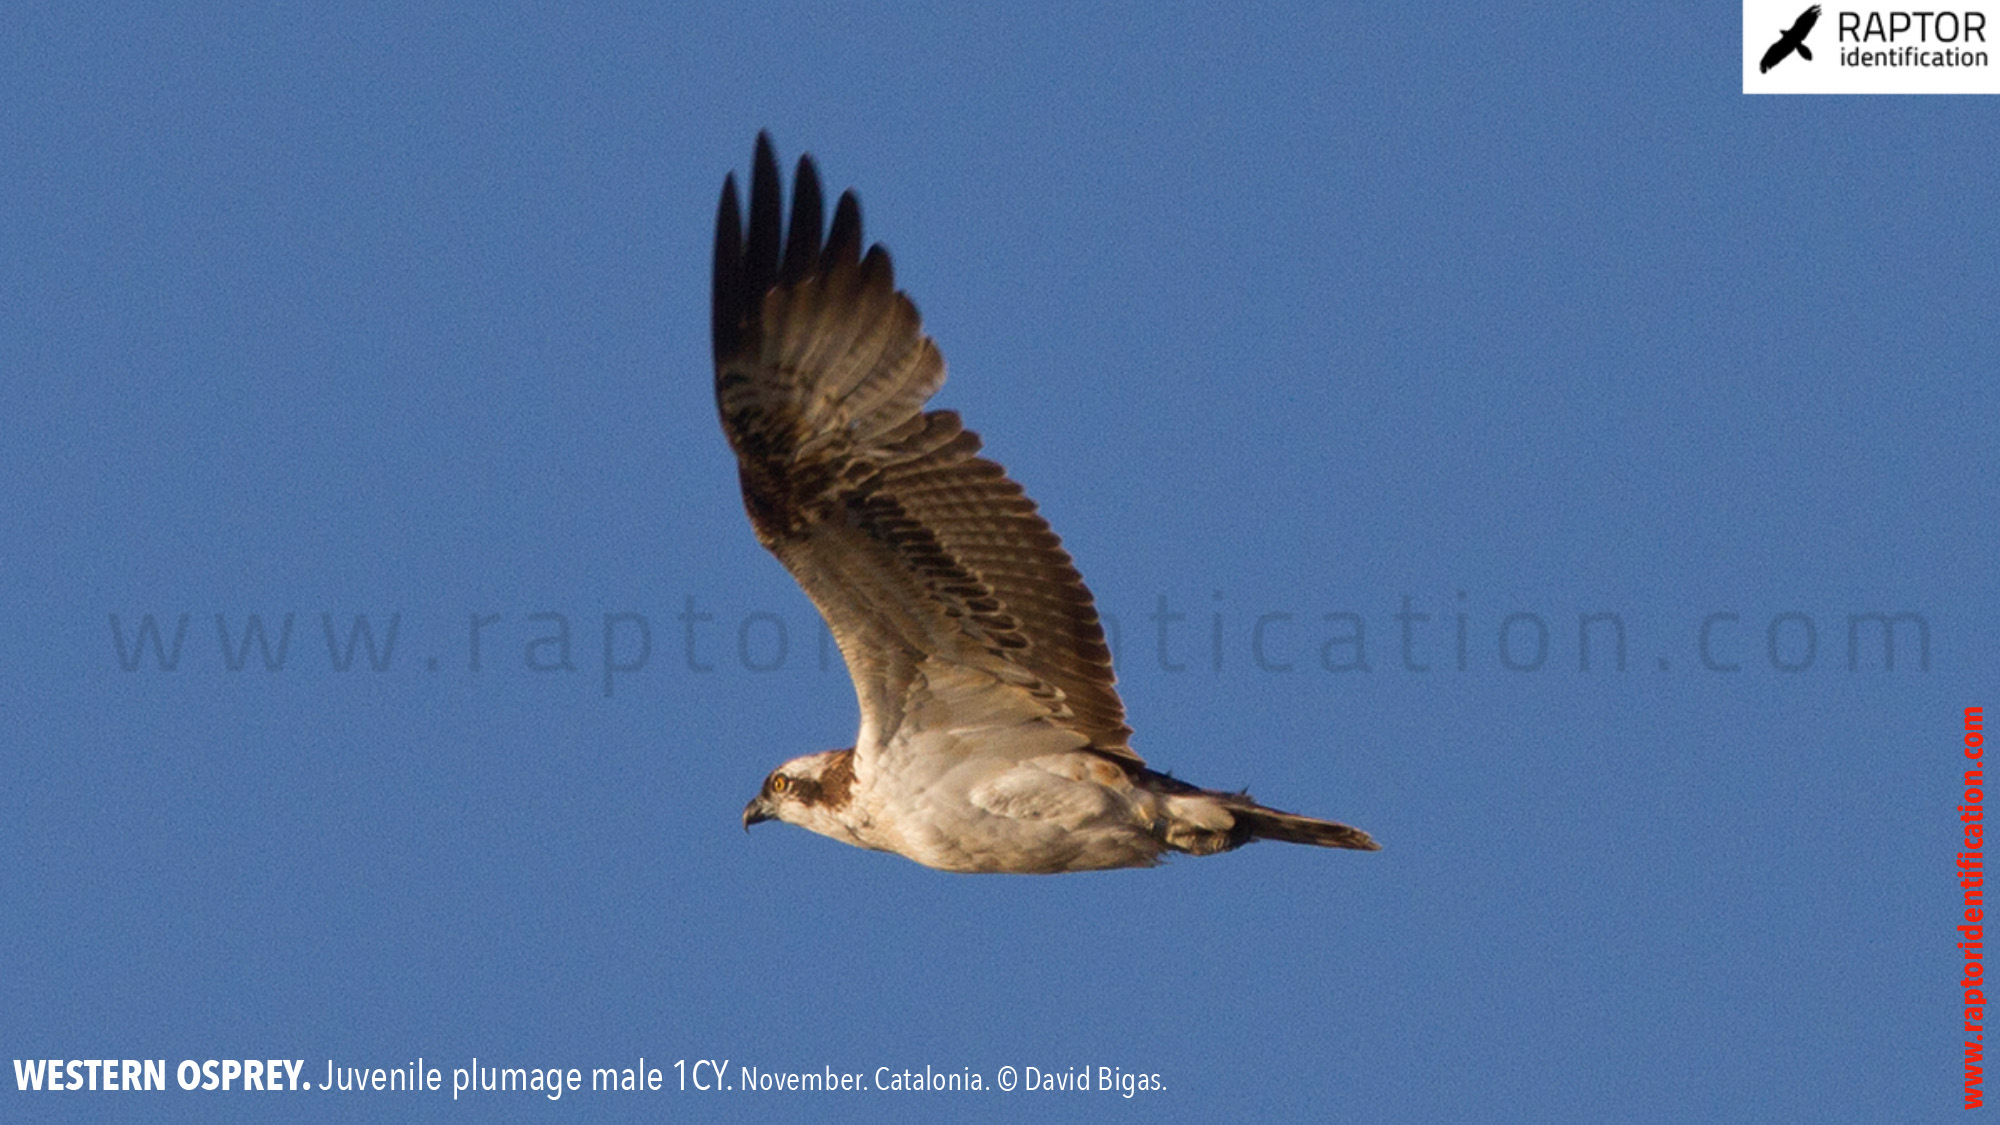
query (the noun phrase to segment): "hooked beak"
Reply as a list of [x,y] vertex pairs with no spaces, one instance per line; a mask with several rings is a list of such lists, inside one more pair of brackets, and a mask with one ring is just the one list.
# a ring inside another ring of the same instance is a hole
[[742,815],[742,823],[746,832],[755,824],[774,819],[776,814],[771,806],[761,794],[746,805]]

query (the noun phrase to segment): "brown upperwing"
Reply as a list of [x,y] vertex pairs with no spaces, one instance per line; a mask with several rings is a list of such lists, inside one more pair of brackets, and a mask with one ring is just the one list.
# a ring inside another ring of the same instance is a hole
[[859,206],[852,192],[843,193],[823,239],[820,182],[810,157],[800,158],[788,237],[783,236],[781,177],[768,135],[759,133],[745,236],[733,175],[726,179],[718,212],[712,323],[718,408],[737,458],[745,505],[760,541],[784,563],[825,617],[853,676],[864,717],[884,736],[898,725],[913,681],[927,660],[986,670],[1037,698],[1057,722],[1087,737],[1094,749],[1137,765],[1102,629],[1089,591],[1046,520],[998,464],[976,456],[981,441],[951,412],[921,410],[944,380],[944,364],[908,297],[896,290],[889,255],[877,244],[863,254]]

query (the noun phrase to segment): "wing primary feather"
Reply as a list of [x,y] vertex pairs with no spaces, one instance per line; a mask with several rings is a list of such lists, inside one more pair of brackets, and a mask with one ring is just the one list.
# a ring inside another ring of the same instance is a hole
[[739,325],[745,315],[742,274],[743,258],[743,228],[734,175],[726,177],[718,209],[712,288],[712,346],[717,363],[735,350],[739,342]]
[[780,284],[794,284],[808,276],[818,265],[821,251],[821,238],[824,215],[820,184],[814,163],[808,154],[799,159],[796,172],[793,203],[783,265],[779,276]]
[[827,239],[824,255],[831,265],[854,264],[859,260],[862,224],[859,202],[852,190],[843,191],[837,203],[830,233]]
[[870,247],[860,263],[861,279],[864,285],[889,289],[894,289],[894,272],[893,263],[887,251],[879,243]]
[[774,149],[767,133],[760,133],[754,158],[749,209],[749,231],[741,282],[746,301],[746,312],[754,321],[761,298],[775,283],[782,235],[782,188]]

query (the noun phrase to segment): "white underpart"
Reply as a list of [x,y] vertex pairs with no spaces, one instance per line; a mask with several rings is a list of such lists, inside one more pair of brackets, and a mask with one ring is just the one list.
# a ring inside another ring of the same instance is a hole
[[1160,811],[1157,797],[1131,785],[1121,767],[1086,749],[1085,737],[1054,722],[998,678],[963,669],[932,666],[920,689],[910,693],[911,711],[886,741],[870,751],[857,746],[855,785],[847,808],[799,822],[804,827],[852,843],[900,854],[927,866],[958,871],[1041,873],[1153,865],[1165,846],[1151,829]]

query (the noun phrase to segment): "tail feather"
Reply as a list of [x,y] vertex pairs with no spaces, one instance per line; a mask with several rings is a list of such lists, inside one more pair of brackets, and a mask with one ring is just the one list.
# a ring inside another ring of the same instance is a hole
[[1380,845],[1365,831],[1335,822],[1307,817],[1259,806],[1249,808],[1232,808],[1238,823],[1247,826],[1251,839],[1270,839],[1299,844],[1360,850],[1380,850]]
[[1228,793],[1204,789],[1146,768],[1133,778],[1141,787],[1159,796],[1162,816],[1156,831],[1170,848],[1199,856],[1231,850],[1260,838],[1313,846],[1378,851],[1381,846],[1365,831],[1335,822],[1303,816],[1263,806],[1245,793]]

